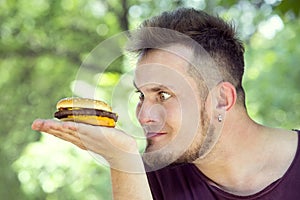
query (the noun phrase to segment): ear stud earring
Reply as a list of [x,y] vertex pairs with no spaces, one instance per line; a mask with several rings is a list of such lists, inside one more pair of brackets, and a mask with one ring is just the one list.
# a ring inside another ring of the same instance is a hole
[[218,122],[222,122],[223,118],[222,120],[222,115],[220,113],[218,116]]

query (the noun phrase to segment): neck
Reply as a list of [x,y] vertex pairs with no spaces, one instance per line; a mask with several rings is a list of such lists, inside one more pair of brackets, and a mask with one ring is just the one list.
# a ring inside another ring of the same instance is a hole
[[209,183],[218,187],[225,191],[239,195],[248,195],[253,194],[261,190],[282,176],[293,159],[286,160],[290,163],[286,166],[282,166],[277,170],[270,170],[270,163],[274,163],[272,159],[275,156],[272,156],[276,150],[273,137],[272,137],[274,130],[270,130],[270,128],[264,127],[256,123],[248,117],[245,111],[242,117],[240,113],[234,117],[234,115],[226,117],[221,135],[218,142],[210,153],[206,157],[196,160],[195,165],[209,178]]

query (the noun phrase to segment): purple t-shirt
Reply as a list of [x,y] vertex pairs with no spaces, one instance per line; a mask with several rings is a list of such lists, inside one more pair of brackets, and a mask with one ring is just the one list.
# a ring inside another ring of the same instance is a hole
[[[240,200],[244,199],[251,200],[300,200],[300,142],[298,142],[298,148],[294,159],[291,165],[283,177],[271,184],[261,191],[255,194],[247,196],[238,196],[225,192],[218,188],[207,183],[206,178],[196,166],[192,164],[181,164],[173,166],[169,166],[153,172],[148,172],[147,174],[152,193],[154,199],[159,200],[190,200],[194,199],[213,200],[217,199],[224,200]],[[298,141],[300,141],[300,131],[298,131]]]

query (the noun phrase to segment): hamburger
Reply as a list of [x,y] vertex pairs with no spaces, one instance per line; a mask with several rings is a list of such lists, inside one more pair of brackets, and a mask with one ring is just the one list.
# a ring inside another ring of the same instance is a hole
[[65,121],[72,121],[84,123],[93,125],[111,127],[115,127],[118,118],[117,114],[112,112],[112,108],[109,105],[102,101],[86,98],[74,97],[69,98],[65,98],[58,101],[56,106],[57,110],[54,114],[54,117],[60,120]]

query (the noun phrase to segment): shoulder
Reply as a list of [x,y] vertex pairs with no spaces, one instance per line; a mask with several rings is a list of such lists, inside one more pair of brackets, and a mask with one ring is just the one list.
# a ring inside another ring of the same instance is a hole
[[278,177],[283,177],[286,172],[293,164],[299,160],[299,146],[298,141],[299,137],[299,133],[295,131],[276,129],[275,129],[270,140],[271,142],[269,150],[270,159],[268,164],[269,168],[270,169],[274,172],[277,172]]
[[[300,187],[300,169],[299,171],[300,165],[300,145],[298,141],[300,139],[297,139],[297,148],[293,151],[296,153],[292,153],[291,163],[289,165],[286,171],[283,175],[279,181],[273,194],[276,194],[278,199],[299,199],[300,197],[299,189]],[[298,130],[299,131],[294,130],[295,133],[297,133],[297,138],[300,138],[300,131]]]

